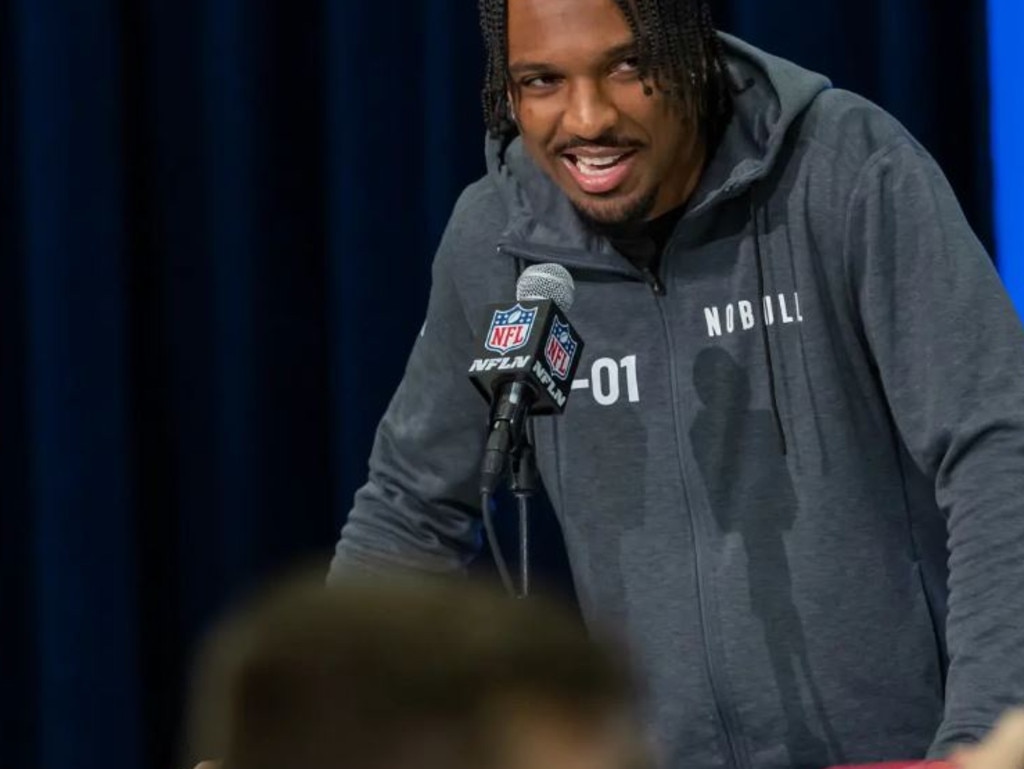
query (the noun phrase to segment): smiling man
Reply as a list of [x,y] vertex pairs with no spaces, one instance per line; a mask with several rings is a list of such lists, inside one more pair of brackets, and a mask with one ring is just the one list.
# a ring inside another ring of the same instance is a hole
[[[723,80],[716,57],[720,47],[709,26],[698,26],[703,49],[676,71],[666,71],[661,77],[675,98],[664,92],[656,96],[640,82],[640,49],[621,13],[610,3],[604,3],[603,12],[581,13],[579,3],[557,1],[545,3],[513,3],[508,16],[508,80],[498,77],[491,84],[496,115],[500,115],[509,96],[527,151],[559,185],[585,219],[598,224],[620,224],[661,216],[685,202],[698,182],[706,153],[708,135],[720,132],[728,102],[719,82],[717,104],[703,105],[690,72]],[[676,15],[687,10],[679,5]]]
[[1024,332],[991,264],[933,159],[896,120],[859,96],[831,87],[825,78],[715,31],[706,3],[697,0],[481,0],[481,22],[489,53],[484,89],[488,174],[462,194],[437,252],[426,325],[412,350],[406,374],[379,428],[367,483],[358,493],[337,548],[332,577],[354,570],[416,569],[433,574],[461,573],[479,550],[478,479],[489,413],[465,375],[491,302],[512,302],[517,275],[527,264],[555,262],[570,270],[577,285],[571,320],[587,342],[565,415],[534,421],[534,437],[542,479],[560,521],[585,619],[625,634],[645,683],[648,720],[669,768],[776,769],[938,756],[983,734],[1005,709],[1024,700]]

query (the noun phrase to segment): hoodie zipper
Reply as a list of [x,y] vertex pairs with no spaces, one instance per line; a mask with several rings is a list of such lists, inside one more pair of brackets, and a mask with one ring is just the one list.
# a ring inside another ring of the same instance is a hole
[[656,297],[662,297],[666,295],[666,291],[664,285],[658,275],[647,266],[642,272],[644,279]]
[[681,421],[671,325],[662,298],[668,293],[660,276],[648,267],[640,270],[608,265],[597,265],[579,258],[577,253],[568,250],[544,252],[503,244],[496,249],[501,253],[533,263],[557,262],[566,266],[620,275],[637,281],[637,274],[651,289],[659,317],[662,322],[668,357],[672,408],[681,485],[690,512],[689,517],[696,575],[699,618],[707,677],[719,726],[725,739],[731,765],[737,769],[746,769],[748,762],[742,761],[735,736],[738,732],[723,704],[721,684],[717,680],[707,618],[711,612],[707,605],[706,574],[698,542],[697,527],[689,497],[687,477],[683,455]]
[[[677,448],[677,459],[683,491],[687,506],[694,560],[694,569],[697,586],[697,603],[707,679],[719,725],[725,740],[731,765],[737,769],[743,769],[749,765],[742,760],[734,735],[739,733],[727,712],[723,697],[721,684],[717,681],[716,668],[713,658],[710,626],[708,620],[711,612],[707,604],[708,589],[706,575],[694,512],[694,507],[690,500],[686,469],[683,454],[681,418],[673,340],[669,318],[663,303],[656,300],[657,311],[662,321],[668,355],[672,410]],[[659,296],[664,296],[664,286]]]

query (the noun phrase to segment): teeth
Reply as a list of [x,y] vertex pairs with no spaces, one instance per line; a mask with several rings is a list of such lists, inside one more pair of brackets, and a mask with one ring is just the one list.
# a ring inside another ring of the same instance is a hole
[[606,168],[611,166],[618,162],[624,155],[615,156],[602,158],[589,158],[577,157],[577,164],[582,167],[587,166],[594,168]]
[[612,169],[624,156],[625,154],[606,158],[589,158],[585,159],[577,156],[575,159],[575,165],[581,174],[593,177],[601,177],[609,174]]

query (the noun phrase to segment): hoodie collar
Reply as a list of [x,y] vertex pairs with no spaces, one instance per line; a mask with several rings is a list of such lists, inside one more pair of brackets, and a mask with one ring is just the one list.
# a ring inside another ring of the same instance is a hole
[[[764,52],[732,36],[720,32],[733,89],[734,115],[692,198],[683,222],[703,215],[719,205],[748,191],[752,185],[770,173],[783,147],[790,127],[821,92],[831,86],[827,78]],[[489,138],[485,149],[489,176],[494,180],[509,210],[508,226],[501,241],[520,252],[538,251],[586,266],[597,266],[613,258],[616,267],[622,269],[622,261],[608,241],[585,225],[561,190],[529,157],[519,137],[507,143]]]

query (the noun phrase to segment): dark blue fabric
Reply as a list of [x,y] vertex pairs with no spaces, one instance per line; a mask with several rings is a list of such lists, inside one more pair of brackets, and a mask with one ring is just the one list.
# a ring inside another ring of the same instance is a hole
[[[93,0],[9,0],[0,11],[0,765],[46,769],[173,766],[186,666],[199,635],[228,603],[297,559],[325,563],[354,490],[362,481],[372,435],[423,317],[432,250],[460,188],[483,170],[479,91],[482,56],[472,2],[440,0],[406,4],[248,0]],[[812,3],[796,0],[734,0],[721,9],[722,26],[874,98],[906,122],[946,167],[976,228],[990,238],[984,10],[965,3],[918,0]],[[537,565],[550,584],[565,584],[564,556],[548,513],[538,517]]]

